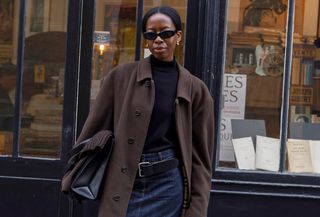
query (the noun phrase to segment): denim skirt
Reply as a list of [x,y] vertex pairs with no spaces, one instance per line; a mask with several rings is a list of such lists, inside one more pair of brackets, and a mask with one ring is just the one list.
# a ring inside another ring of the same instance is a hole
[[[131,196],[129,203],[126,217],[179,217],[181,213],[183,201],[183,179],[181,171],[178,167],[168,171],[158,174],[146,177],[140,177],[137,174],[134,184]],[[175,157],[174,150],[168,149],[163,151],[155,153],[151,153],[143,154],[141,158],[140,162],[155,162]]]

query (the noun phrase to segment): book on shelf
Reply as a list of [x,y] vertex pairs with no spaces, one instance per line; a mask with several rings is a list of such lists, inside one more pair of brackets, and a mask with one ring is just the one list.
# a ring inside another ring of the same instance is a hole
[[300,83],[300,58],[297,58],[293,57],[292,62],[291,79],[291,84],[295,85],[299,85]]
[[316,59],[318,59],[317,54],[317,49],[314,44],[308,44],[302,43],[304,44],[294,42],[293,50],[292,67],[291,74],[292,72],[291,80],[291,84],[296,85],[312,85],[313,81],[313,79],[317,79],[317,75],[320,76],[320,62]]
[[316,79],[320,79],[320,59],[318,59],[314,61],[314,71],[313,78]]
[[313,81],[313,60],[309,59],[303,59],[301,62],[301,71],[300,76],[301,76],[300,80],[300,84],[303,85],[312,85]]
[[294,57],[292,59],[291,79],[291,84],[294,85],[311,85],[313,84],[314,72],[314,64],[312,59],[308,58],[305,59]]
[[299,173],[320,173],[320,157],[319,159],[320,151],[320,140],[308,140],[288,139],[287,144],[288,163],[289,163],[288,167],[288,171],[290,172]]

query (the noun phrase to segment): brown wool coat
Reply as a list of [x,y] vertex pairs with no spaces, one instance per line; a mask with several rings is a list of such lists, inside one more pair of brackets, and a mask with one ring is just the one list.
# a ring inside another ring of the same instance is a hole
[[[115,136],[115,144],[108,170],[99,210],[99,217],[125,217],[127,208],[136,174],[139,161],[147,133],[155,97],[155,90],[151,72],[150,57],[137,62],[121,65],[112,70],[104,79],[101,89],[79,137],[77,143],[89,138],[102,129],[108,129],[113,131]],[[213,100],[205,84],[199,79],[189,73],[186,69],[179,65],[179,77],[175,104],[176,124],[182,158],[183,170],[185,175],[184,206],[181,217],[205,217],[211,188],[212,152],[214,127],[213,120]]]

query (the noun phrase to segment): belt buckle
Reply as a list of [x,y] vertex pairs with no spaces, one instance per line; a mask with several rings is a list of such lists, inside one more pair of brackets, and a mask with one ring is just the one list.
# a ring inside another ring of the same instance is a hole
[[141,166],[147,165],[151,165],[151,163],[149,162],[140,162],[138,165],[138,169],[139,177],[146,177],[146,175],[142,174],[142,170]]

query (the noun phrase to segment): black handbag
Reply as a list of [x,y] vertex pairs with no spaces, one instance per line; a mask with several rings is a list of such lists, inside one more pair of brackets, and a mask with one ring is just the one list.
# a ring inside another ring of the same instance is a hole
[[[70,189],[73,195],[74,196],[79,199],[84,199],[95,200],[99,199],[100,195],[102,191],[102,186],[104,178],[106,174],[106,170],[111,154],[113,147],[113,138],[107,140],[107,144],[106,144],[101,148],[95,148],[86,158],[75,175],[75,177],[71,185]],[[85,142],[93,142],[89,140]]]

